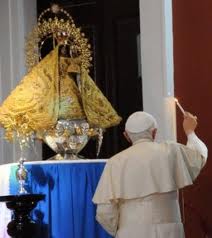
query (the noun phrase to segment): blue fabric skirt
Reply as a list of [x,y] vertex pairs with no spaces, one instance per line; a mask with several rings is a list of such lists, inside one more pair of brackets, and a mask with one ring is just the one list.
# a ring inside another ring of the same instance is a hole
[[[95,220],[96,207],[92,202],[92,198],[105,165],[102,161],[101,163],[63,163],[31,164],[25,165],[28,171],[28,175],[26,188],[31,193],[45,194],[46,196],[44,201],[39,202],[33,213],[33,219],[41,225],[40,238],[108,238],[112,237],[108,235]],[[13,165],[11,169],[10,180],[10,194],[17,194],[18,184],[14,174],[18,166]]]

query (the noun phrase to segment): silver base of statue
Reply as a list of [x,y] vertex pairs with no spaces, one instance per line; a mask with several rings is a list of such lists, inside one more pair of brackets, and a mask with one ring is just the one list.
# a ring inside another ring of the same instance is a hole
[[78,119],[74,120],[58,120],[58,121],[54,129],[46,132],[44,136],[44,141],[51,149],[58,154],[50,159],[52,160],[69,160],[84,159],[80,156],[77,154],[85,147],[89,140],[91,136],[95,136],[97,139],[97,156],[98,156],[102,144],[103,134],[103,130],[99,128],[90,128],[89,124],[86,120],[82,119]]

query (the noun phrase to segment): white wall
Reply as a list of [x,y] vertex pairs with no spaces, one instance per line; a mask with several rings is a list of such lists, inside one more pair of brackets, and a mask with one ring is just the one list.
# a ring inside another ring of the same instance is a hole
[[[24,45],[26,36],[36,22],[36,0],[1,0],[0,15],[0,78],[0,104],[7,97],[10,92],[18,83],[25,73]],[[5,163],[17,161],[19,154],[15,146],[6,142],[1,138],[0,143],[0,164]],[[2,129],[0,134],[2,137]]]
[[155,116],[159,125],[159,131],[157,139],[160,141],[165,139],[172,140],[176,140],[176,118],[174,98],[173,61],[173,44],[172,21],[172,0],[140,0],[140,16],[141,38],[141,52],[142,72],[143,102],[144,110]]

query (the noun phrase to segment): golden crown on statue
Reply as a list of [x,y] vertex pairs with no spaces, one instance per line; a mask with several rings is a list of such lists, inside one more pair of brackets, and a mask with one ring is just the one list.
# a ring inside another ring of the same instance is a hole
[[41,52],[42,48],[45,44],[48,39],[52,39],[53,48],[59,44],[66,45],[70,45],[71,54],[75,57],[79,57],[81,63],[81,67],[87,70],[91,65],[92,58],[91,55],[91,46],[88,42],[88,39],[85,38],[85,34],[81,32],[81,29],[76,27],[74,21],[69,13],[58,5],[54,3],[51,7],[43,11],[40,15],[38,19],[38,24],[34,27],[32,31],[28,36],[26,40],[26,65],[29,72],[41,59]]

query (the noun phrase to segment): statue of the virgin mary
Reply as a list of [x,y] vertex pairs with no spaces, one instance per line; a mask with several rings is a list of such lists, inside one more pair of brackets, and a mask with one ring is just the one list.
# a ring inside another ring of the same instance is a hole
[[[22,79],[18,85],[5,100],[0,108],[0,125],[5,128],[6,138],[10,140],[14,139],[14,132],[21,137],[29,137],[33,135],[44,140],[48,144],[57,152],[61,154],[76,154],[85,146],[90,136],[102,136],[102,131],[107,128],[119,124],[121,119],[89,75],[89,70],[91,58],[90,47],[80,29],[76,27],[70,15],[65,10],[59,8],[50,8],[41,13],[38,23],[34,30],[29,37],[27,43],[28,50],[26,55],[28,61],[29,71],[26,76]],[[40,60],[35,56],[39,56],[42,47],[50,36],[53,41],[53,50]],[[47,13],[51,13],[55,17],[46,19],[44,17]],[[61,14],[65,15],[66,19],[60,18]],[[39,47],[34,51],[37,42]]]

